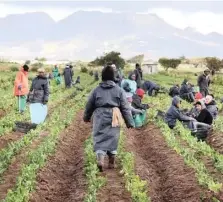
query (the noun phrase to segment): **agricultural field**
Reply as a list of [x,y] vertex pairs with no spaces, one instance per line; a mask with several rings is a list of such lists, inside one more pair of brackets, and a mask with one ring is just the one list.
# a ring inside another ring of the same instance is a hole
[[[206,142],[199,142],[179,123],[173,131],[162,121],[155,119],[157,110],[167,111],[171,103],[171,98],[166,94],[159,94],[155,97],[145,97],[144,102],[153,105],[148,111],[148,124],[140,129],[132,129],[122,128],[119,144],[117,167],[113,170],[107,169],[102,173],[98,172],[91,136],[91,123],[84,123],[82,119],[84,107],[88,96],[92,89],[99,84],[88,73],[74,72],[76,78],[79,74],[82,82],[78,88],[65,89],[63,84],[59,87],[52,80],[50,84],[50,96],[48,106],[49,111],[46,121],[35,129],[26,134],[13,131],[14,121],[30,121],[28,109],[22,116],[17,111],[16,99],[12,96],[13,83],[15,76],[15,72],[7,71],[0,71],[0,93],[1,97],[0,104],[0,201],[9,202],[22,202],[26,201],[35,202],[126,202],[217,202],[223,202],[223,106],[218,102],[220,114],[214,124],[214,131],[208,138]],[[152,75],[145,75],[145,79],[150,79],[168,89],[175,83],[181,83],[185,77],[192,83],[196,84],[196,76],[192,73],[175,72],[162,72]],[[223,90],[220,76],[216,76],[210,90],[215,94],[216,100],[221,99]],[[183,108],[191,108],[190,104],[183,102]],[[30,80],[36,75],[32,73]]]

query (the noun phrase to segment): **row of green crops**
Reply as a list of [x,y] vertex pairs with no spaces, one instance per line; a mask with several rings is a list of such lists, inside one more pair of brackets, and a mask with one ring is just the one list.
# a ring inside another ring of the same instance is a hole
[[[17,179],[16,185],[14,189],[9,191],[5,200],[3,201],[12,202],[19,202],[28,201],[29,197],[29,193],[34,190],[36,177],[38,170],[44,166],[46,162],[48,156],[52,154],[55,150],[56,145],[60,132],[72,122],[75,113],[79,110],[84,107],[83,97],[90,92],[91,88],[87,87],[83,92],[79,94],[75,97],[69,100],[67,104],[59,106],[57,113],[55,113],[52,119],[52,124],[49,130],[49,135],[46,137],[44,139],[39,147],[31,152],[28,157],[27,162],[22,168],[20,174]],[[66,119],[64,118],[63,114],[66,114]]]
[[88,186],[87,193],[85,197],[84,202],[96,202],[97,191],[106,183],[106,179],[103,177],[98,176],[99,172],[96,162],[96,156],[94,152],[93,151],[93,147],[92,136],[85,141],[85,172],[87,179]]
[[48,129],[46,128],[52,128],[55,123],[54,118],[59,115],[58,114],[61,107],[65,107],[70,104],[65,102],[61,105],[58,107],[56,107],[49,119],[44,123],[39,125],[36,130],[32,130],[22,138],[15,142],[10,143],[8,146],[0,151],[0,176],[2,175],[4,171],[8,168],[8,166],[15,155],[24,147],[30,145],[35,138],[38,137],[42,130],[43,131]]
[[[14,110],[10,110],[4,117],[0,118],[0,136],[4,135],[12,131],[14,124],[15,121],[23,121],[28,120],[29,116],[29,112],[27,111],[22,115],[17,112]],[[68,97],[76,88],[65,89],[63,88],[65,87],[52,85],[51,89],[51,93],[49,99],[49,107],[50,109],[53,108],[60,103],[65,100],[69,98]],[[83,75],[82,83],[84,83],[76,87],[83,88],[82,86],[86,84],[86,83],[91,84],[91,80],[90,76],[81,74],[82,77]],[[16,102],[15,99],[14,102]]]
[[134,165],[135,165],[134,156],[132,153],[128,152],[126,152],[124,147],[125,141],[125,135],[122,130],[120,135],[118,153],[118,157],[121,163],[122,169],[121,173],[125,174],[124,175],[125,180],[126,188],[131,194],[132,200],[134,202],[149,202],[151,201],[149,197],[147,195],[147,189],[148,191],[147,182],[142,180],[141,180],[139,176],[135,174],[135,170]]
[[[187,128],[186,130],[179,122],[177,126],[174,130],[169,129],[169,127],[162,121],[157,122],[154,118],[156,115],[158,109],[164,111],[166,111],[170,105],[170,99],[162,95],[155,97],[147,97],[145,100],[151,103],[156,103],[155,108],[149,110],[149,115],[160,128],[166,140],[168,145],[172,148],[179,154],[184,157],[184,160],[187,165],[195,169],[197,179],[200,185],[208,188],[208,189],[217,193],[222,189],[222,183],[219,182],[211,176],[206,167],[200,158],[200,155],[207,156],[212,160],[215,167],[222,173],[222,161],[223,163],[222,155],[217,152],[204,142],[197,142],[197,139],[190,135],[190,133]],[[180,143],[183,141],[188,142],[186,147]],[[187,104],[184,105],[187,106]]]

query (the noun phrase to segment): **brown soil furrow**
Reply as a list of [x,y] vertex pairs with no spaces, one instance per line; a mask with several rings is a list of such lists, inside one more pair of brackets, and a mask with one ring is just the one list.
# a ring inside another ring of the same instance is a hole
[[60,139],[57,147],[55,155],[51,156],[48,160],[46,165],[38,174],[36,187],[36,191],[31,195],[30,202],[44,202],[48,201],[55,202],[79,202],[83,201],[85,195],[86,189],[87,184],[86,183],[84,171],[84,142],[90,134],[91,128],[91,124],[85,124],[82,120],[83,113],[79,112],[76,116],[76,120],[60,135]]
[[[183,158],[174,151],[168,147],[163,136],[158,128],[150,124],[148,127],[141,130],[127,130],[126,132],[127,136],[126,141],[126,150],[131,151],[135,154],[136,166],[136,171],[140,177],[148,182],[149,190],[149,195],[153,202],[197,202],[201,201],[199,197],[206,195],[199,186],[195,176],[194,170],[187,167],[184,163]],[[207,199],[203,201],[211,201]]]
[[103,173],[106,179],[106,185],[101,188],[98,192],[97,197],[97,202],[132,202],[130,193],[126,190],[124,181],[123,177],[119,174],[119,169],[115,168],[117,169],[105,169],[105,171]]
[[48,133],[44,132],[43,131],[40,135],[40,137],[34,140],[30,146],[23,148],[20,152],[20,153],[13,157],[12,163],[9,165],[8,169],[4,172],[2,178],[1,176],[0,191],[0,200],[4,199],[6,197],[8,190],[13,188],[14,187],[18,176],[22,166],[28,159],[28,155],[29,151],[36,149],[43,139],[44,137],[48,135]]
[[207,137],[207,140],[206,140],[209,145],[221,154],[223,154],[223,133],[215,131],[211,134],[211,135]]

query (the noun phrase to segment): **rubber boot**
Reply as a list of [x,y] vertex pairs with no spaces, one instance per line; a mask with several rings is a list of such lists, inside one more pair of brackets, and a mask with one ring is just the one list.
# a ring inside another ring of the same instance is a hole
[[97,165],[100,172],[103,172],[104,162],[104,155],[102,154],[97,154]]
[[108,168],[110,169],[114,169],[115,165],[115,155],[111,154],[107,156],[109,156],[109,161]]

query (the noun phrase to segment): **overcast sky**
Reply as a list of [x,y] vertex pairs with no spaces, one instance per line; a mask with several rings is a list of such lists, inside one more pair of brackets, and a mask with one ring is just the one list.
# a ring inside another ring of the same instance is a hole
[[145,1],[142,2],[138,1],[134,1],[130,2],[124,1],[67,1],[25,1],[21,2],[17,1],[13,2],[6,2],[0,1],[0,17],[4,17],[10,14],[30,12],[38,11],[42,11],[48,13],[53,19],[57,21],[62,19],[66,17],[72,13],[78,10],[98,10],[104,12],[125,12],[129,11],[137,13],[154,13],[156,14],[170,24],[179,28],[185,28],[189,26],[194,28],[200,32],[204,33],[217,32],[223,34],[223,28],[222,24],[223,20],[223,1]]

